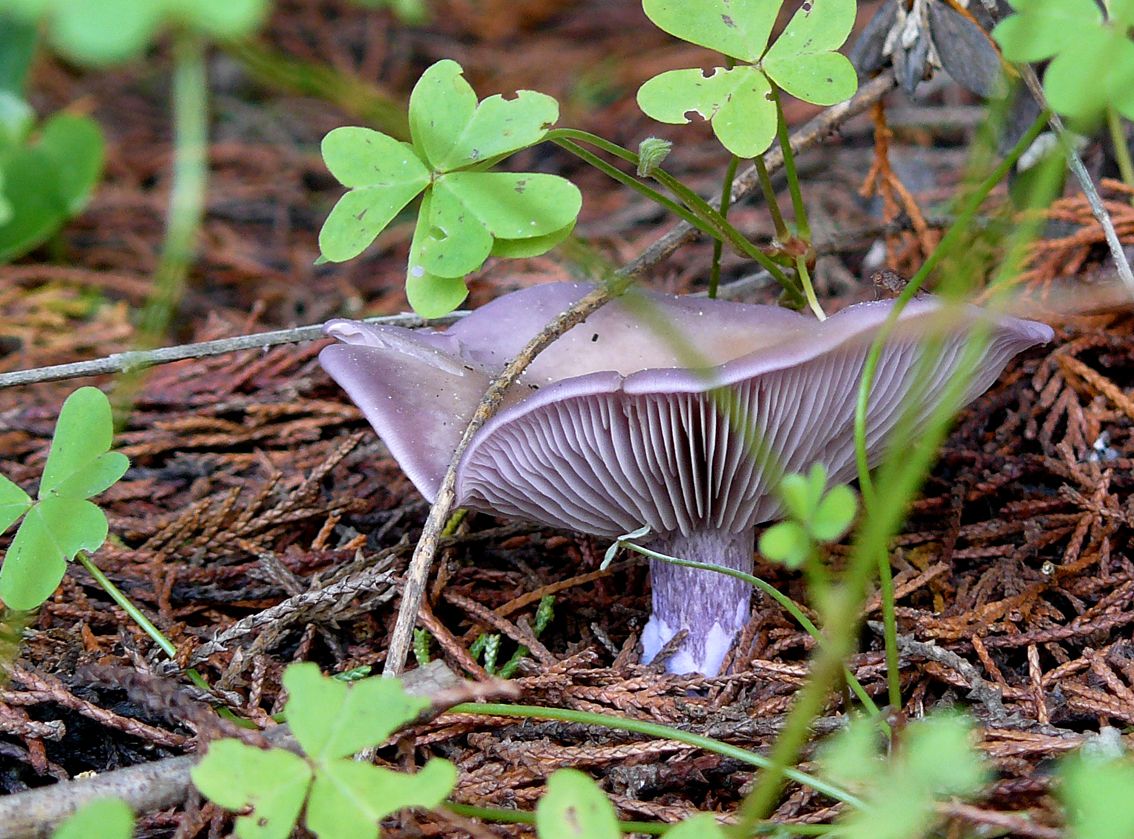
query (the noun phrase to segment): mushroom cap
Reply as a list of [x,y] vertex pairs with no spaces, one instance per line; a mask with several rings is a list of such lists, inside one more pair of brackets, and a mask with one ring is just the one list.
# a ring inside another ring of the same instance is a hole
[[[637,292],[607,304],[546,348],[505,396],[505,405],[473,438],[457,474],[457,504],[611,538],[646,525],[659,534],[718,529],[735,533],[777,516],[780,506],[772,491],[780,475],[822,461],[834,482],[854,478],[853,417],[858,382],[869,348],[894,301],[856,304],[823,321],[779,307]],[[501,296],[442,333],[337,320],[328,324],[327,333],[345,343],[324,348],[319,360],[359,406],[418,489],[432,502],[459,439],[492,377],[553,317],[594,288],[588,284],[554,283]],[[916,422],[925,422],[939,402],[941,389],[960,364],[968,338],[979,323],[989,327],[989,340],[963,394],[966,403],[988,388],[1014,354],[1053,338],[1048,326],[925,297],[907,304],[880,357],[867,415],[867,446],[872,464],[881,460],[888,438],[909,404]]]

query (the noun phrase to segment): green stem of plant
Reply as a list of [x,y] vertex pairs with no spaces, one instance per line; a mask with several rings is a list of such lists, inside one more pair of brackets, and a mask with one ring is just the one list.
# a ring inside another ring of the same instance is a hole
[[[175,660],[177,656],[177,648],[160,630],[97,566],[86,552],[80,551],[75,557],[95,581],[157,645],[170,659]],[[191,669],[184,671],[194,685],[206,691],[210,691],[210,686],[196,670]]]
[[[76,555],[77,559],[94,580],[159,647],[171,660],[176,661],[177,648],[143,612],[101,571],[86,552],[80,550]],[[251,721],[240,717],[224,706],[217,706],[216,711],[220,716],[243,728],[252,729],[259,727]],[[191,682],[201,690],[211,694],[211,687],[201,674],[194,668],[188,668],[184,672]]]
[[738,252],[756,261],[786,289],[791,292],[799,292],[799,287],[790,281],[777,263],[760,248],[751,242],[725,219],[717,210],[693,191],[675,178],[659,168],[653,175],[656,180],[672,192],[688,206],[708,220],[718,231],[717,235],[722,237]]
[[[489,703],[463,703],[451,707],[447,713],[548,720],[620,730],[682,743],[733,759],[758,768],[769,767],[769,760],[760,755],[715,739],[655,723],[571,709]],[[785,775],[832,799],[856,808],[863,808],[864,802],[852,793],[809,774],[793,769],[785,769]]]
[[826,321],[826,316],[817,298],[810,276],[807,266],[806,256],[801,256],[796,257],[795,262],[798,276],[801,282],[806,300],[808,305],[819,321]]
[[629,187],[650,200],[664,207],[706,235],[714,238],[718,235],[715,229],[683,206],[635,177],[623,172],[570,139],[557,137],[549,138],[553,143],[573,154],[619,183]]
[[[890,537],[902,521],[909,501],[924,477],[947,428],[948,419],[935,416],[918,438],[904,441],[907,445],[892,448],[902,455],[887,459],[879,483],[887,489],[885,504],[870,503],[855,541],[841,585],[833,590],[827,604],[824,625],[830,639],[820,646],[812,667],[812,676],[799,692],[770,757],[772,767],[760,775],[757,784],[740,808],[740,821],[733,835],[744,836],[773,809],[788,768],[794,764],[809,735],[810,721],[821,711],[828,691],[840,673],[846,656],[852,651],[861,605],[878,554],[886,554]],[[899,297],[897,306],[904,306],[945,253],[959,242],[981,203],[997,182],[1004,178],[1017,159],[1045,127],[1048,114],[1043,114],[990,176],[985,179],[967,199],[955,223],[925,265]],[[879,335],[866,362],[871,371],[876,366],[884,334]],[[941,404],[947,406],[960,385],[951,380]],[[868,395],[870,383],[864,368],[863,387]],[[856,426],[856,441],[864,426]]]
[[783,153],[784,171],[791,196],[795,215],[796,236],[810,244],[811,233],[804,203],[788,129],[782,105],[779,88],[772,82],[771,91],[777,113],[777,137]]
[[896,712],[901,710],[903,706],[900,676],[900,656],[897,639],[896,602],[892,571],[888,553],[883,551],[877,554],[877,562],[880,584],[880,598],[884,629],[885,656],[887,672],[888,701],[891,708]]
[[873,342],[865,362],[857,393],[854,434],[857,470],[864,507],[869,515],[877,507],[866,450],[866,417],[870,394],[883,345],[901,312],[944,258],[964,240],[969,228],[981,205],[995,186],[1006,177],[1021,156],[1046,126],[1049,112],[1043,111],[1027,131],[987,177],[969,194],[956,215],[955,220],[938,245],[899,295],[889,316]]
[[[628,185],[674,212],[697,229],[711,237],[726,240],[735,250],[757,262],[790,293],[799,294],[800,290],[771,258],[733,227],[720,213],[694,191],[659,167],[654,170],[651,176],[680,200],[686,206],[678,211],[674,202],[593,155],[578,147],[579,142],[588,143],[637,167],[638,155],[632,151],[591,133],[576,129],[561,128],[548,132],[545,139],[557,144],[589,163],[621,183]],[[574,147],[565,145],[564,141],[571,143]]]
[[203,217],[207,174],[207,106],[208,86],[204,43],[200,37],[184,32],[177,36],[174,45],[174,65],[172,87],[174,138],[173,179],[167,215],[165,239],[154,282],[155,288],[142,313],[140,329],[140,343],[145,347],[156,345],[165,334],[174,308],[182,295],[189,266],[193,258],[195,241]]
[[[727,220],[727,215],[730,207],[732,187],[739,163],[739,158],[732,154],[722,184],[722,189],[720,197],[720,215]],[[721,259],[723,252],[723,241],[719,238],[714,240],[713,251],[707,294],[710,299],[716,299],[721,273]]]
[[1134,188],[1134,161],[1132,161],[1121,118],[1113,106],[1107,106],[1106,113],[1108,128],[1114,149],[1115,157],[1123,182],[1129,187]]
[[[443,808],[462,816],[496,823],[536,825],[536,812],[477,806],[446,801]],[[672,828],[671,824],[658,822],[624,821],[619,820],[619,830],[623,833],[641,833],[651,835],[661,835]]]
[[[505,824],[516,824],[535,825],[538,819],[535,812],[469,805],[450,801],[441,806],[455,814],[484,821]],[[778,835],[825,836],[836,829],[836,825],[794,824],[786,824],[766,822],[756,826],[756,832],[760,834],[778,832]],[[666,823],[619,820],[619,830],[623,833],[637,833],[651,835],[662,835],[674,828],[674,824]]]
[[[798,604],[766,581],[745,572],[709,563],[703,563],[662,554],[629,541],[619,541],[620,546],[645,556],[676,565],[720,573],[743,581],[753,586],[775,601],[796,620],[805,631],[819,644],[826,643],[823,635]],[[880,710],[849,668],[845,668],[845,679],[859,700],[872,716],[880,718]]]
[[789,235],[788,227],[781,211],[775,189],[762,156],[758,156],[754,160],[755,167],[763,196],[774,226],[777,238],[782,242],[786,241]]

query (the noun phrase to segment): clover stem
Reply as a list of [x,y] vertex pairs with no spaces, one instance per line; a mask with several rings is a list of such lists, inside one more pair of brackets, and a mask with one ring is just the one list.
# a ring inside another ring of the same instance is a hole
[[[441,806],[446,810],[461,816],[502,824],[522,824],[535,826],[536,822],[536,812],[528,811],[471,805],[451,801],[447,801]],[[628,833],[654,835],[663,835],[673,827],[670,823],[619,820],[618,824],[620,833]]]
[[158,342],[168,326],[173,310],[182,294],[189,266],[192,260],[195,240],[204,212],[204,199],[207,176],[207,107],[208,81],[203,40],[184,31],[175,39],[172,90],[174,121],[174,148],[173,177],[166,220],[166,231],[159,263],[154,276],[154,290],[143,309],[140,326],[140,343],[148,347]]
[[[159,629],[97,566],[85,551],[79,551],[76,555],[77,560],[94,580],[154,642],[170,659],[176,662],[178,652],[176,647]],[[201,674],[194,668],[188,668],[183,672],[198,689],[211,693],[211,687]],[[243,727],[256,728],[255,723],[239,718],[228,709],[222,706],[217,709],[218,714]]]
[[1115,159],[1119,169],[1122,180],[1128,186],[1134,188],[1134,163],[1131,158],[1120,116],[1112,105],[1106,108],[1106,115],[1108,127],[1115,153]]
[[949,253],[963,241],[981,205],[995,186],[1006,177],[1021,156],[1046,126],[1049,113],[1045,110],[1037,118],[1016,144],[991,172],[971,191],[957,213],[952,225],[918,271],[910,280],[897,299],[889,316],[873,342],[864,364],[857,394],[854,429],[854,437],[857,469],[864,509],[869,514],[874,511],[876,498],[869,472],[866,443],[866,416],[870,394],[883,346],[904,307],[920,289],[929,275]]
[[[757,753],[708,737],[657,723],[629,718],[573,709],[490,703],[468,702],[452,706],[446,713],[557,721],[643,734],[650,737],[678,742],[733,759],[747,765],[766,769],[772,767],[769,759]],[[853,793],[813,775],[787,767],[784,774],[797,782],[846,805],[860,809],[866,806],[865,802]]]
[[[835,682],[853,645],[862,604],[872,570],[888,552],[889,539],[904,518],[908,503],[920,484],[945,433],[947,418],[936,412],[926,427],[920,429],[916,445],[909,445],[909,434],[905,435],[906,446],[895,445],[884,467],[879,481],[886,488],[886,504],[878,504],[869,478],[865,447],[865,409],[882,346],[891,329],[883,328],[870,349],[860,383],[855,422],[856,452],[865,511],[841,584],[833,589],[823,611],[828,642],[819,648],[811,667],[811,677],[798,694],[771,754],[772,766],[758,778],[756,786],[741,805],[739,822],[729,834],[743,837],[774,807],[787,769],[795,763],[808,738],[812,720],[820,713],[831,685]],[[967,197],[957,214],[957,220],[900,296],[892,314],[894,319],[949,250],[960,242],[988,193],[1002,180],[1046,125],[1049,115],[1043,113],[995,169]],[[961,402],[956,376],[949,382],[940,404],[953,407]],[[958,369],[966,369],[966,359],[962,358]]]
[[792,200],[796,225],[796,235],[810,244],[811,233],[802,194],[786,121],[782,105],[778,86],[771,82],[771,93],[776,106],[777,116],[777,137],[783,153],[784,170]]
[[782,214],[772,182],[762,156],[757,156],[754,161],[762,192],[776,232],[776,237],[782,242],[786,241],[789,235],[786,223]]
[[888,553],[880,550],[877,556],[880,586],[879,594],[883,619],[883,628],[886,666],[888,703],[895,712],[900,711],[903,706],[900,677],[900,658],[897,640],[896,601],[892,570]]
[[[1004,178],[1021,155],[1046,125],[1045,115],[1041,114],[1017,144],[985,180],[978,184],[958,213],[956,221],[918,272],[903,291],[894,309],[899,312],[945,255],[959,243],[987,194]],[[854,435],[860,487],[864,508],[868,516],[874,512],[876,498],[867,460],[865,420],[870,392],[888,327],[884,327],[868,354],[857,394]],[[896,607],[888,552],[884,548],[878,550],[875,559],[879,570],[887,668],[888,700],[894,709],[901,708],[901,694],[896,619]],[[1018,228],[1018,237],[1028,238],[1027,224]]]
[[[731,201],[731,192],[740,159],[736,155],[732,155],[728,164],[722,184],[722,189],[720,199],[720,214],[726,220]],[[712,260],[707,294],[709,298],[716,298],[721,274],[720,264],[723,251],[723,241],[719,238],[714,240]]]
[[797,274],[802,284],[807,302],[812,311],[820,322],[826,320],[826,316],[818,300],[807,268],[806,257],[802,255],[795,258],[795,262],[797,270]]
[[177,650],[173,644],[124,594],[95,564],[86,552],[81,551],[75,556],[78,560],[95,581],[160,648],[171,658],[176,658]]
[[[505,808],[487,807],[447,801],[441,807],[457,815],[500,824],[514,824],[537,825],[536,812]],[[825,836],[834,832],[838,828],[829,824],[784,824],[769,821],[756,825],[756,833],[789,836]],[[624,834],[664,835],[673,829],[673,823],[618,820],[619,831]]]
[[717,234],[714,229],[680,204],[667,197],[635,177],[625,173],[580,146],[569,138],[550,138],[552,142],[594,167],[614,180],[632,189],[669,210],[706,235],[716,238]]
[[799,292],[799,287],[789,281],[777,263],[761,249],[751,242],[725,219],[720,213],[694,191],[660,168],[653,173],[654,178],[672,192],[688,206],[715,225],[720,234],[738,252],[751,258],[767,271],[786,289],[791,292]]
[[680,200],[686,206],[680,210],[674,209],[678,205],[653,190],[646,192],[640,182],[578,146],[576,141],[591,144],[633,165],[638,166],[638,154],[588,132],[575,129],[556,129],[545,134],[545,139],[557,144],[599,169],[612,178],[633,188],[670,209],[698,230],[714,238],[725,239],[735,250],[757,262],[792,295],[800,296],[800,288],[790,281],[779,265],[737,230],[714,208],[694,191],[658,166],[650,175]]

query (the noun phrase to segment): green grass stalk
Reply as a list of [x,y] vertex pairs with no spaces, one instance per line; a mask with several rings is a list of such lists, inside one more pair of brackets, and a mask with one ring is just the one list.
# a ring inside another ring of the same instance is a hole
[[[464,703],[452,706],[447,713],[549,720],[626,731],[660,739],[679,742],[762,769],[769,767],[770,761],[763,756],[718,740],[660,724],[571,709],[489,703]],[[822,779],[788,767],[785,771],[786,776],[832,799],[857,808],[864,807],[864,802],[852,793]]]
[[[730,207],[732,188],[739,162],[739,158],[732,154],[722,182],[722,189],[720,197],[720,215],[726,219]],[[721,272],[720,264],[723,253],[723,241],[718,238],[714,240],[711,266],[707,292],[708,298],[715,299],[717,295]]]

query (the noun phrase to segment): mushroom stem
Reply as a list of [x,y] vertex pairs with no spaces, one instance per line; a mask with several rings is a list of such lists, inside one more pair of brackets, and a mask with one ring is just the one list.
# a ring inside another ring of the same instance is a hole
[[[665,662],[667,671],[678,674],[694,672],[712,676],[719,673],[725,656],[737,635],[749,619],[752,588],[748,583],[720,573],[675,565],[664,560],[650,559],[653,613],[642,635],[643,663],[649,663],[680,630],[687,630],[687,635]],[[750,528],[737,533],[714,530],[699,530],[686,535],[674,533],[663,536],[650,545],[651,549],[678,558],[717,565],[751,574],[753,567],[755,530]]]

